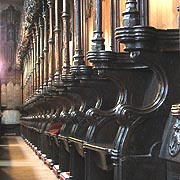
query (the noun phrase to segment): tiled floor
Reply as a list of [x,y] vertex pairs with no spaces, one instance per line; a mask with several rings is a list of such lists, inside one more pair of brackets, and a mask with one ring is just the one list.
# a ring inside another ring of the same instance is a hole
[[56,176],[54,175],[52,171],[47,168],[44,164],[25,143],[21,137],[13,136],[6,136],[1,138],[0,143],[0,180],[57,180]]

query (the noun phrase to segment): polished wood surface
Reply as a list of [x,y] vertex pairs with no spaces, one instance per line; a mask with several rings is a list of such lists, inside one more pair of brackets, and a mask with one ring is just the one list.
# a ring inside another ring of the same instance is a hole
[[179,4],[180,3],[179,0],[170,0],[172,1],[166,0],[157,0],[159,1],[154,0],[150,0],[149,3],[149,12],[150,26],[153,26],[157,28],[168,29],[176,29],[178,28],[177,21],[178,11],[177,13],[176,8]]
[[30,147],[28,147],[20,136],[5,136],[0,139],[0,179],[3,180],[45,180],[43,179],[55,180],[57,179],[53,172],[48,169],[44,164],[33,152]]

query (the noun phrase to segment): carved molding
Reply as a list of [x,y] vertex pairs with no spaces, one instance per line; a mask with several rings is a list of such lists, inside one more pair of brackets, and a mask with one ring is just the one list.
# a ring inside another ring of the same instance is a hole
[[153,27],[149,26],[134,26],[132,27],[122,27],[116,28],[115,37],[120,43],[124,43],[126,45],[125,50],[128,51],[141,50],[158,51],[163,52],[168,51],[166,52],[173,51],[179,51],[179,30],[177,29],[168,29],[170,30],[157,29]]
[[172,115],[176,117],[180,115],[180,104],[174,104],[173,106],[172,104],[171,111]]
[[[169,154],[172,156],[176,156],[180,151],[180,120],[178,119],[176,119],[176,121],[173,126],[173,133],[172,133],[169,145]],[[178,111],[179,113],[179,110]]]
[[24,3],[24,25],[22,34],[22,38],[21,42],[19,46],[18,52],[18,56],[19,60],[23,58],[26,55],[24,54],[29,45],[31,39],[32,31],[32,27],[34,23],[34,19],[36,16],[36,14],[39,8],[39,2],[34,0],[26,0]]

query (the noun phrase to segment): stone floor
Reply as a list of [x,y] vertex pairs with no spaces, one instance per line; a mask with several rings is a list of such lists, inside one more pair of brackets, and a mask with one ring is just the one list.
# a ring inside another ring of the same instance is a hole
[[0,180],[57,180],[56,176],[54,175],[52,171],[47,168],[44,164],[25,143],[21,137],[17,136],[5,136],[0,139]]

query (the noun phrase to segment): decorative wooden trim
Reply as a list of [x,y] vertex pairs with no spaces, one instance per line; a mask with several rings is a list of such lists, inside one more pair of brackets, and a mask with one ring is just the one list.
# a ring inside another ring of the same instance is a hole
[[136,0],[126,0],[126,10],[122,13],[123,15],[123,26],[126,27],[131,27],[137,25],[141,24],[140,23],[139,15],[139,11],[137,9],[137,4]]

